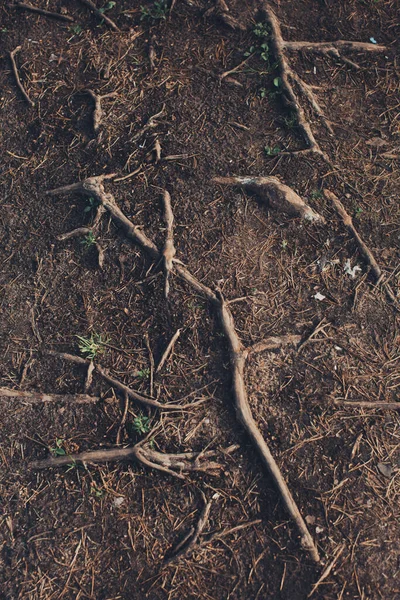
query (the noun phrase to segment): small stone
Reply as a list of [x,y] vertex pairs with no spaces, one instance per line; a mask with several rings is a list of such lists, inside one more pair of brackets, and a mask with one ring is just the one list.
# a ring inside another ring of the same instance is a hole
[[386,463],[378,463],[377,466],[378,471],[384,476],[384,477],[389,478],[392,476],[392,467],[390,464]]

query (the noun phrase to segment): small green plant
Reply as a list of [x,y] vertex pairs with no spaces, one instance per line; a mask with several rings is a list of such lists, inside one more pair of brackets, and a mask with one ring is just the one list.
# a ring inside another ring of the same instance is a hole
[[8,32],[8,29],[5,27],[1,28],[0,31],[1,33],[5,33]]
[[95,236],[92,231],[88,231],[90,232],[85,236],[81,242],[81,244],[85,246],[86,249],[88,249],[95,245],[96,244],[96,240]]
[[149,19],[154,20],[165,20],[167,16],[168,12],[168,0],[156,0],[151,7],[147,7],[142,5],[140,9],[141,11],[141,20]]
[[281,245],[283,250],[286,250],[288,245],[288,241],[286,240],[282,240],[282,241]]
[[249,57],[253,54],[258,54],[263,61],[269,65],[270,58],[269,55],[269,46],[268,42],[269,32],[268,26],[261,23],[257,23],[253,30],[253,34],[258,38],[257,42],[248,49],[244,54],[245,57]]
[[363,209],[360,207],[356,207],[355,210],[355,218],[359,218],[363,212]]
[[98,499],[104,498],[105,492],[102,488],[97,487],[96,485],[92,483],[90,489],[90,495]]
[[270,34],[269,25],[261,22],[256,24],[253,30],[253,34],[257,37],[262,38],[264,39],[269,37]]
[[55,446],[52,448],[50,448],[50,450],[54,456],[65,456],[66,452],[64,448],[63,449],[64,440],[61,438],[56,438],[55,442]]
[[101,204],[100,203],[97,198],[90,197],[88,198],[87,199],[87,204],[85,207],[83,212],[86,213],[87,213],[93,210],[99,206]]
[[265,146],[264,149],[265,154],[268,156],[273,157],[278,155],[281,151],[281,149],[277,146],[272,146],[274,147],[269,146]]
[[100,354],[104,353],[105,349],[105,344],[107,344],[108,340],[103,338],[100,334],[95,333],[91,333],[90,337],[80,336],[78,335],[76,336],[79,341],[78,344],[79,349],[82,355],[91,360]]
[[280,77],[275,77],[273,81],[274,86],[279,89],[281,85],[281,81],[282,81]]
[[82,27],[78,24],[74,25],[71,28],[72,33],[74,33],[76,35],[80,35],[80,34],[82,31]]
[[135,373],[135,376],[140,378],[141,379],[146,379],[149,377],[150,373],[150,369],[146,368],[141,370],[140,370]]
[[293,113],[283,118],[283,121],[285,125],[288,129],[293,129],[295,128],[297,124],[297,120],[295,115]]
[[323,196],[322,190],[318,189],[316,189],[312,191],[310,195],[311,199],[315,200],[317,199],[321,199]]
[[135,417],[133,421],[133,428],[136,433],[142,435],[148,433],[150,430],[150,423],[149,425],[150,420],[149,417],[147,417],[143,415],[138,415],[140,416]]
[[116,6],[116,2],[112,1],[109,1],[104,7],[99,9],[99,12],[103,14],[104,13],[110,10]]

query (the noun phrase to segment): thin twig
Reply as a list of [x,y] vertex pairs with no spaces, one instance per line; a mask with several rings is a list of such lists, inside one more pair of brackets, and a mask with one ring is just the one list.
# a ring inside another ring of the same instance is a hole
[[37,403],[45,403],[68,402],[76,404],[92,404],[99,401],[99,397],[90,396],[86,394],[47,394],[39,392],[17,390],[1,387],[0,390],[0,398],[4,397],[11,398],[20,398],[25,402],[30,404]]
[[13,73],[16,81],[17,87],[18,87],[27,103],[33,108],[36,104],[31,100],[24,88],[21,82],[19,75],[18,70],[15,59],[15,55],[21,50],[22,46],[17,46],[14,50],[9,53],[10,58],[12,66]]
[[208,545],[213,542],[222,539],[227,536],[238,531],[241,531],[252,526],[262,523],[262,519],[257,519],[247,522],[241,523],[231,528],[226,528],[220,531],[214,533],[206,539],[201,540],[199,543],[200,548],[204,546]]
[[165,275],[165,281],[164,294],[166,299],[168,298],[170,286],[169,281],[170,274],[173,268],[173,262],[176,252],[174,244],[173,229],[174,218],[171,203],[171,197],[168,191],[166,189],[163,194],[164,216],[164,220],[166,227],[166,237],[164,245],[163,252]]
[[16,2],[13,6],[20,9],[25,10],[42,15],[48,17],[64,21],[71,22],[75,21],[73,17],[71,16],[46,10],[39,8],[28,3],[22,2]]
[[121,434],[126,422],[129,406],[129,398],[128,394],[124,394],[124,409],[120,424],[117,432],[116,441],[116,442],[117,447],[120,443]]
[[115,22],[105,14],[99,9],[97,7],[92,0],[80,0],[80,2],[88,7],[95,13],[97,17],[104,21],[107,25],[115,31],[119,31],[119,29]]
[[177,329],[177,330],[171,339],[164,352],[156,369],[156,373],[159,373],[163,367],[168,358],[172,351],[176,342],[180,335],[181,331],[181,329]]
[[363,401],[351,400],[347,401],[339,398],[335,398],[332,403],[339,406],[344,406],[350,408],[367,408],[389,410],[400,411],[400,402],[371,401]]
[[312,591],[308,594],[307,599],[314,595],[315,591],[317,590],[319,586],[329,575],[333,569],[345,548],[345,543],[338,548],[332,561],[327,566],[324,570],[316,583],[313,586]]
[[153,352],[152,353],[148,332],[146,332],[144,337],[149,356],[150,370],[150,396],[153,397],[154,391],[154,368],[155,368]]
[[269,350],[273,350],[281,348],[290,345],[297,346],[301,341],[301,335],[293,335],[289,334],[278,337],[272,336],[254,344],[246,349],[247,354],[258,353]]

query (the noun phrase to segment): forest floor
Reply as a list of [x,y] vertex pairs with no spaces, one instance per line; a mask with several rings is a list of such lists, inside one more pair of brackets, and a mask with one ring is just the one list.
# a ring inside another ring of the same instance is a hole
[[[307,147],[294,113],[286,105],[268,28],[255,0],[229,0],[230,14],[241,27],[229,27],[210,0],[176,0],[171,12],[165,2],[126,0],[96,2],[119,27],[114,31],[79,0],[35,0],[36,6],[73,16],[74,22],[56,20],[2,3],[0,10],[1,67],[0,264],[0,387],[60,395],[48,403],[0,394],[0,596],[9,600],[230,599],[400,599],[400,418],[397,410],[336,404],[342,401],[395,402],[400,388],[399,311],[382,286],[377,286],[354,240],[323,192],[329,190],[338,196],[382,269],[397,299],[400,280],[400,138],[399,3],[395,0],[282,0],[270,4],[280,22],[284,39],[320,42],[342,39],[387,45],[387,53],[346,53],[359,67],[309,51],[288,54],[293,70],[312,87],[332,130],[299,98],[318,144],[330,161],[312,153],[291,153]],[[65,196],[46,195],[46,191],[104,173],[117,173],[105,185],[124,214],[162,249],[165,238],[162,195],[168,189],[174,214],[176,255],[197,278],[229,299],[238,334],[246,347],[270,336],[299,335],[306,344],[250,355],[245,374],[251,409],[317,545],[322,563],[312,563],[271,479],[235,416],[228,347],[215,309],[172,273],[168,301],[164,296],[164,271],[131,242],[106,213],[95,234],[61,241],[58,236],[93,222],[96,202],[78,193]],[[148,433],[152,447],[166,453],[217,449],[222,467],[217,474],[188,474],[181,480],[131,461],[37,470],[29,462],[51,456],[136,444]],[[80,354],[78,337],[101,336],[103,352],[96,359],[121,382],[164,403],[206,399],[204,405],[167,412],[130,402],[123,427],[124,397],[95,374],[89,393],[100,400],[78,405],[73,396],[84,392],[85,369],[48,354],[49,350]],[[310,223],[267,206],[243,190],[215,183],[213,176],[277,176],[325,218],[325,224]],[[192,552],[169,564],[164,560],[197,522],[203,506],[203,496],[212,503],[204,535],[257,520],[255,524],[195,547]],[[93,100],[87,88],[104,97],[102,123],[96,133],[93,126]],[[34,107],[25,100],[17,86],[8,54],[21,44],[15,59],[21,81]],[[158,374],[152,371],[177,329],[182,330],[171,354]],[[96,241],[104,251],[104,267],[99,268]],[[231,76],[220,76],[248,59]],[[141,129],[160,111],[153,127]]]

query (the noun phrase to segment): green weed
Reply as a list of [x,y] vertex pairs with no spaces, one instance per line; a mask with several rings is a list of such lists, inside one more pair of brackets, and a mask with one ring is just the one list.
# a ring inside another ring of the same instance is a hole
[[141,20],[147,20],[145,19],[156,20],[165,20],[167,16],[168,12],[168,4],[167,0],[156,0],[151,7],[146,7],[142,5],[140,9],[141,11]]
[[95,236],[91,230],[84,238],[81,242],[81,244],[85,246],[86,249],[88,249],[95,245],[96,244],[96,240]]
[[100,334],[95,333],[91,333],[90,337],[80,336],[78,335],[76,336],[79,341],[78,344],[79,349],[82,355],[91,360],[93,360],[97,356],[105,352],[105,346],[108,342],[108,340],[103,338]]
[[150,418],[143,415],[138,415],[140,416],[135,417],[133,421],[133,428],[136,433],[142,435],[148,433],[150,430]]

